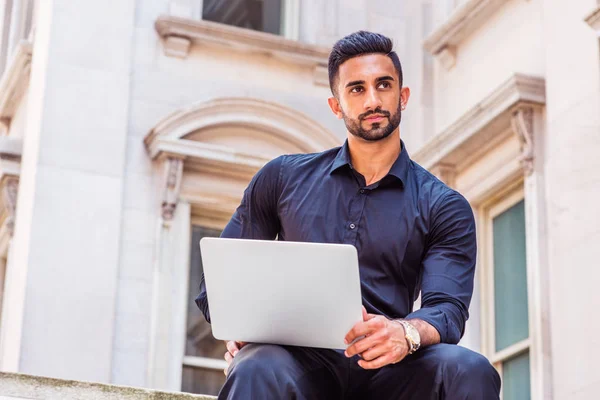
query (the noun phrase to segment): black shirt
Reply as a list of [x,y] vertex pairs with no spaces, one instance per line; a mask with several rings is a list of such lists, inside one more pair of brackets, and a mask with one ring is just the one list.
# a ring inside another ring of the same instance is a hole
[[[269,162],[255,175],[245,192],[241,204],[222,233],[225,238],[272,239],[307,242],[354,244],[358,252],[363,304],[368,312],[392,318],[420,318],[438,329],[442,343],[457,343],[463,335],[472,293],[477,250],[474,216],[467,200],[410,159],[403,142],[401,152],[386,177],[366,187],[365,178],[352,168],[347,141],[343,146],[314,154],[284,155]],[[202,281],[196,303],[210,322],[204,281]],[[422,291],[421,308],[413,313],[413,303]]]

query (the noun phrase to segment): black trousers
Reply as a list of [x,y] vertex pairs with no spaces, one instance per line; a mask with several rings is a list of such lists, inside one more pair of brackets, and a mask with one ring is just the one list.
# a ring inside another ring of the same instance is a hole
[[458,345],[439,344],[422,349],[398,363],[375,370],[364,370],[357,364],[358,356],[348,358],[340,351],[277,345],[249,344],[238,353],[230,366],[227,379],[219,395],[219,399],[392,399],[396,400],[409,399],[477,399],[489,400],[498,399],[501,384],[499,375],[486,358],[479,354]]

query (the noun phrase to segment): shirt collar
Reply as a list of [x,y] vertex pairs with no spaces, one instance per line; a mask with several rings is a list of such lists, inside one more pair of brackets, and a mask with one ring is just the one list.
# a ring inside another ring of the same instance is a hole
[[[397,178],[401,181],[403,185],[406,185],[410,166],[410,158],[405,145],[403,141],[401,141],[401,152],[393,164],[388,174]],[[330,169],[330,174],[344,166],[348,166],[352,168],[347,139],[339,149]]]

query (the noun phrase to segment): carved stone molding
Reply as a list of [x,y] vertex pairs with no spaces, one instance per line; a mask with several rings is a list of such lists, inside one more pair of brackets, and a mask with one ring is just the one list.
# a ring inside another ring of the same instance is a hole
[[510,133],[513,116],[512,112],[522,106],[545,106],[545,80],[541,78],[516,74],[493,91],[441,132],[436,135],[411,157],[423,167],[430,169],[439,163],[455,165],[459,172],[469,159],[485,152],[486,148],[496,140],[502,139],[498,135]]
[[533,127],[534,109],[530,106],[520,106],[514,110],[511,121],[512,128],[519,140],[521,147],[520,163],[521,163],[525,176],[530,176],[534,170],[534,142]]
[[455,165],[443,163],[438,163],[433,167],[428,170],[449,187],[454,187],[455,183],[456,173],[456,169]]
[[178,201],[183,173],[183,159],[174,157],[167,157],[164,161],[164,171],[165,175],[162,201],[161,208],[162,208],[161,215],[164,221],[172,221]]
[[600,36],[600,2],[598,6],[598,7],[589,14],[585,19],[585,20],[596,32],[599,38]]
[[2,180],[1,187],[2,200],[3,202],[6,214],[5,224],[10,237],[12,237],[14,233],[16,210],[17,199],[19,183],[19,178],[15,176],[7,176]]

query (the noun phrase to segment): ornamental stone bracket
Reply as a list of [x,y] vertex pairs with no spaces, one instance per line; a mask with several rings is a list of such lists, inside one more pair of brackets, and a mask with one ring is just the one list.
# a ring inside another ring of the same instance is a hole
[[14,236],[14,231],[16,212],[16,208],[19,183],[19,177],[9,175],[4,177],[0,183],[2,199],[4,206],[4,211],[6,214],[5,222],[7,231],[10,237]]
[[173,220],[179,197],[183,173],[183,166],[184,160],[181,158],[174,157],[166,157],[164,161],[164,181],[161,208],[161,218],[167,223]]
[[456,166],[452,164],[443,163],[439,163],[428,170],[448,186],[453,187],[455,186],[456,170]]
[[534,139],[533,130],[534,108],[530,106],[520,106],[513,111],[511,122],[512,128],[519,140],[521,152],[519,160],[523,169],[525,176],[530,176],[534,170]]
[[20,168],[22,148],[22,140],[1,135],[0,140],[0,255],[6,255],[10,241],[14,234],[16,219],[16,213],[19,184]]

